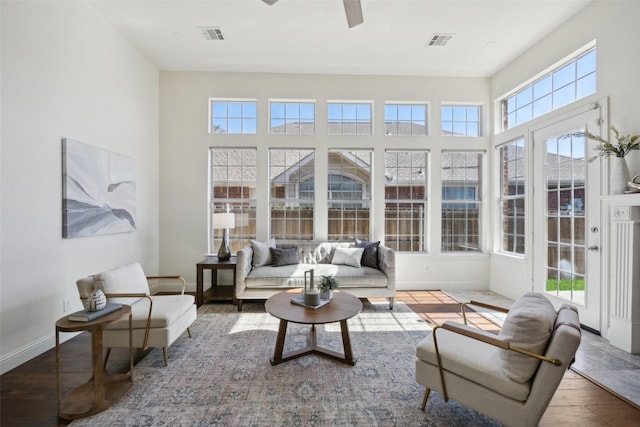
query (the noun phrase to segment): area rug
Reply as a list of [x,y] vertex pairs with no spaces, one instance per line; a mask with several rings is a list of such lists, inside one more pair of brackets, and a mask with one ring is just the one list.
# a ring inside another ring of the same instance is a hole
[[[404,304],[397,302],[392,312],[386,303],[374,304],[365,301],[363,311],[348,321],[356,365],[351,366],[316,355],[309,355],[272,367],[269,361],[274,349],[278,320],[266,313],[262,303],[244,303],[242,313],[230,304],[208,304],[199,308],[197,321],[191,327],[193,338],[181,337],[169,349],[169,366],[163,366],[161,349],[155,349],[134,367],[134,386],[122,400],[102,413],[72,422],[73,426],[361,426],[498,426],[495,422],[453,401],[445,403],[437,392],[431,394],[425,413],[420,408],[424,388],[415,382],[415,346],[430,330],[429,326]],[[339,324],[318,325],[318,343],[324,347],[343,352]],[[290,324],[285,344],[285,352],[305,345],[310,326]]]

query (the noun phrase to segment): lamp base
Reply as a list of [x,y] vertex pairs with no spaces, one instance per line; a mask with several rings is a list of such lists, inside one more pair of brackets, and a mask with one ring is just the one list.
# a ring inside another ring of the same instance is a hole
[[229,245],[228,236],[228,230],[224,228],[222,241],[218,252],[218,259],[221,261],[228,261],[231,257],[231,253]]

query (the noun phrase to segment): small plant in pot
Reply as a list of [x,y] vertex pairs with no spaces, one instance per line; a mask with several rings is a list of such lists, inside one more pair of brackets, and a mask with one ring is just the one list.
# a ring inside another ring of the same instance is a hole
[[320,284],[321,290],[321,298],[324,299],[329,300],[333,298],[333,290],[339,287],[339,283],[334,276],[326,276],[322,275]]

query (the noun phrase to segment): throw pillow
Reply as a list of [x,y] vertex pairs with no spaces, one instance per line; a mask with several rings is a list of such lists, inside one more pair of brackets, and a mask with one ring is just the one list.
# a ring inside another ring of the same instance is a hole
[[270,248],[270,251],[272,259],[272,265],[273,267],[297,264],[301,261],[299,259],[298,248],[296,247],[286,249]]
[[355,244],[356,248],[364,248],[364,252],[362,256],[361,263],[362,266],[366,266],[378,269],[378,247],[381,241],[374,242],[366,241],[362,241],[356,238]]
[[[503,340],[508,341],[510,345],[524,349],[537,354],[543,354],[553,329],[556,315],[554,307],[546,297],[539,293],[529,292],[518,299],[509,310],[498,336]],[[533,375],[538,367],[540,360],[514,351],[505,351],[500,353],[503,372],[514,381],[522,383],[527,382]]]
[[331,263],[335,265],[346,265],[360,268],[362,256],[364,252],[364,248],[348,248],[336,247]]
[[150,294],[148,282],[145,274],[139,263],[133,263],[131,264],[106,271],[94,276],[94,288],[102,290],[106,294],[139,293]]
[[271,258],[270,248],[274,248],[276,246],[274,237],[266,242],[261,242],[254,240],[249,241],[253,251],[252,266],[254,268],[266,265],[270,265],[272,262],[272,256]]

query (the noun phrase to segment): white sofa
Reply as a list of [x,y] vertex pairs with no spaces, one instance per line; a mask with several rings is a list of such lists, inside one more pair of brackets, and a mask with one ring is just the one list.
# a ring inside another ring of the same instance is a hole
[[[333,275],[339,281],[339,290],[348,292],[359,298],[380,297],[389,298],[389,309],[393,308],[396,284],[395,279],[395,252],[390,248],[371,242],[357,242],[363,246],[363,257],[359,266],[351,262],[356,258],[345,260],[345,252],[354,252],[346,255],[356,257],[356,243],[328,242],[277,243],[273,240],[263,243],[254,241],[237,252],[236,279],[236,298],[240,312],[243,300],[264,300],[277,293],[287,289],[304,287],[304,272],[313,268],[317,283],[323,275]],[[277,250],[293,250],[297,252],[299,262],[275,266],[269,248]],[[338,256],[336,256],[336,248],[341,248]]]
[[[133,346],[145,350],[149,347],[161,347],[163,351],[164,365],[168,363],[167,348],[186,331],[190,334],[189,326],[196,320],[197,311],[193,295],[184,295],[185,282],[181,276],[162,276],[146,277],[141,266],[137,263],[130,264],[77,280],[77,285],[81,299],[86,309],[88,296],[95,289],[103,290],[109,302],[131,305],[133,325]],[[111,323],[103,333],[104,346],[108,349],[129,346],[129,324],[128,317]],[[166,294],[166,288],[161,288],[162,294],[152,295],[150,283],[156,288],[163,286],[158,282],[172,282],[179,286],[179,291],[173,295]]]

